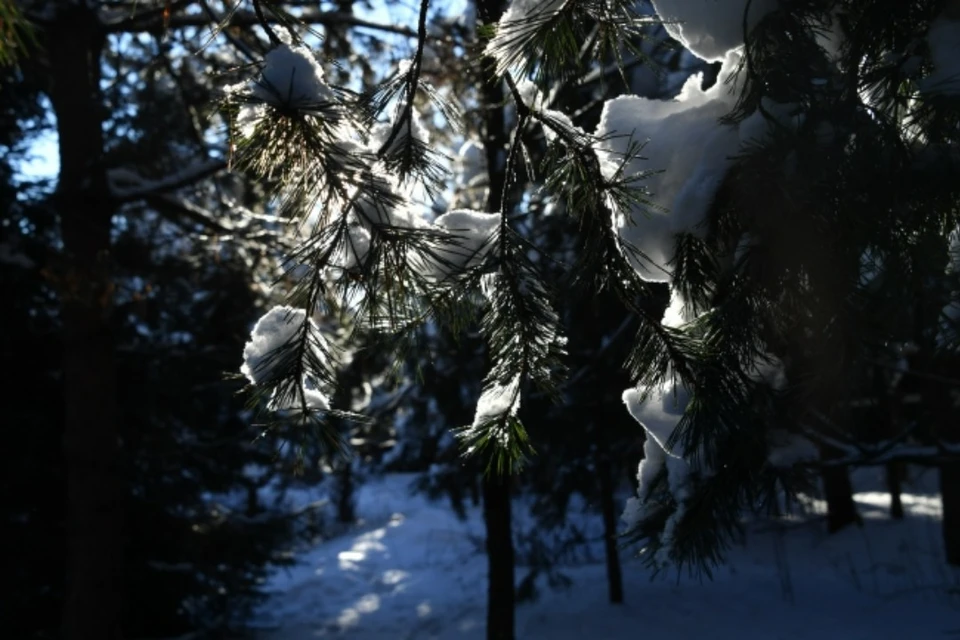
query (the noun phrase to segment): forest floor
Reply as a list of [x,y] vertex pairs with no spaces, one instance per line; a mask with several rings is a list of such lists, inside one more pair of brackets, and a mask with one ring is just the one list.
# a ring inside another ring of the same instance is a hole
[[[889,495],[874,490],[877,471],[864,471],[855,478],[857,502],[865,524],[828,537],[821,516],[823,505],[813,504],[813,516],[749,523],[745,539],[730,551],[727,564],[714,572],[713,581],[676,575],[676,570],[656,579],[627,551],[623,551],[625,604],[609,604],[598,515],[577,515],[570,518],[593,543],[565,555],[558,568],[570,581],[566,588],[552,589],[544,577],[537,581],[539,597],[518,607],[516,628],[518,640],[618,639],[677,640],[703,637],[744,640],[901,640],[960,639],[960,571],[952,571],[943,564],[939,498],[922,487],[936,486],[935,472],[928,472],[910,485],[903,497],[907,517],[900,522],[888,519]],[[273,595],[258,612],[256,622],[261,640],[312,640],[318,638],[460,640],[484,639],[486,568],[481,511],[472,507],[465,522],[458,520],[445,501],[431,502],[407,490],[414,477],[396,474],[368,481],[358,492],[357,507],[362,521],[347,533],[298,551],[296,566],[276,571],[269,584]],[[518,582],[529,572],[530,546],[523,541],[534,525],[525,505],[518,502],[513,510],[518,538]]]

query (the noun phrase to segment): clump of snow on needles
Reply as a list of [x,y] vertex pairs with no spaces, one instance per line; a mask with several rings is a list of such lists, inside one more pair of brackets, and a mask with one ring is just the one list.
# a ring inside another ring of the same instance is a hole
[[[730,166],[729,158],[736,153],[741,141],[738,128],[720,124],[719,119],[728,113],[736,100],[727,83],[740,58],[739,52],[731,52],[726,59],[716,84],[707,91],[701,89],[702,75],[690,76],[675,101],[659,100],[636,96],[623,96],[606,102],[596,132],[599,143],[596,151],[606,178],[613,179],[620,170],[625,178],[646,174],[643,183],[651,193],[652,206],[615,212],[613,224],[625,244],[639,251],[626,251],[634,268],[644,280],[655,282],[671,282],[669,264],[673,257],[676,233],[687,231],[695,233]],[[628,157],[633,143],[644,145],[639,155]]]
[[[327,345],[319,329],[312,319],[308,319],[304,310],[286,306],[275,306],[259,319],[252,330],[250,340],[245,344],[241,372],[254,385],[277,383],[288,360],[283,353],[293,353],[292,345],[300,336],[302,331],[307,330],[307,347],[317,362],[324,362],[326,358],[324,351]],[[307,375],[303,380],[299,381],[300,389],[277,389],[268,406],[272,410],[299,409],[304,403],[308,409],[329,410],[329,399]]]
[[[520,376],[516,376],[507,384],[492,383],[485,387],[477,403],[474,420],[470,428],[474,430],[488,428],[492,422],[514,416],[519,409],[521,396],[519,388],[520,382]],[[502,446],[508,445],[509,431],[504,424],[492,432]]]
[[504,13],[501,19],[502,24],[503,23],[525,20],[532,17],[538,17],[546,15],[554,15],[563,9],[568,0],[513,0],[508,8]]
[[252,87],[254,96],[265,103],[281,107],[308,109],[333,99],[332,91],[324,79],[324,72],[309,48],[296,45],[280,44],[266,54],[260,78],[254,82]]
[[[390,146],[383,149],[383,155],[390,155],[396,153],[415,140],[424,145],[430,143],[430,133],[424,125],[418,112],[414,108],[407,119],[398,122],[396,117],[389,123],[379,123],[372,129],[370,147],[372,151],[377,152],[390,140]],[[395,135],[393,132],[395,128],[400,128]]]
[[654,559],[657,564],[664,565],[669,562],[674,540],[676,528],[686,514],[686,505],[692,493],[691,468],[681,444],[672,442],[689,399],[689,394],[683,386],[667,381],[656,391],[644,393],[637,389],[629,389],[624,392],[622,398],[630,414],[645,430],[644,458],[641,462],[638,471],[638,496],[628,500],[621,518],[629,530],[644,521],[650,513],[651,502],[656,505],[652,492],[661,477],[665,473],[666,488],[676,504],[674,511],[669,515],[659,539],[661,547]]
[[548,21],[558,14],[568,4],[568,0],[513,0],[502,15],[498,23],[495,36],[487,43],[485,54],[497,60],[500,71],[505,71],[510,59],[510,54],[516,47],[518,42],[527,38]]
[[516,416],[520,403],[519,387],[520,377],[516,375],[510,383],[503,385],[495,383],[488,386],[482,393],[478,401],[473,426],[478,426],[507,414]]
[[724,61],[729,51],[744,45],[744,15],[747,10],[747,28],[752,29],[763,17],[777,6],[777,0],[652,0],[655,11],[660,17],[668,34],[701,59],[712,62]]
[[[702,223],[742,144],[767,136],[773,119],[780,126],[797,127],[804,121],[798,105],[764,102],[764,113],[753,113],[736,126],[720,122],[734,107],[739,88],[733,76],[741,60],[745,28],[749,30],[778,5],[776,0],[730,0],[653,0],[653,5],[669,33],[700,59],[722,62],[716,83],[707,90],[702,89],[702,73],[689,77],[674,100],[661,100],[632,95],[606,101],[595,133],[596,153],[605,178],[612,181],[640,178],[650,194],[647,205],[613,211],[612,223],[622,243],[623,252],[642,280],[673,284],[672,268],[678,233],[703,234]],[[665,524],[656,561],[660,565],[670,560],[676,527],[685,515],[692,488],[690,457],[671,441],[684,413],[691,391],[669,379],[657,388],[629,389],[622,395],[628,411],[646,431],[645,458],[638,471],[639,487],[637,497],[630,500],[622,517],[632,529],[661,507],[652,491],[662,477],[675,506]],[[750,375],[758,383],[781,389],[786,382],[781,363],[772,357],[756,361]],[[677,289],[672,287],[671,301],[662,321],[666,327],[680,328],[691,320],[688,307]],[[709,469],[697,469],[697,473],[709,473]],[[749,8],[745,25],[744,13]]]
[[307,110],[315,110],[334,101],[334,94],[324,79],[324,71],[308,47],[284,43],[269,51],[265,56],[259,76],[254,80],[227,87],[227,93],[235,95],[245,94],[247,101],[241,106],[237,119],[238,131],[242,137],[251,138],[256,127],[268,114],[267,105],[277,108]]
[[495,245],[502,218],[500,213],[486,213],[469,210],[453,210],[438,217],[434,224],[435,228],[444,232],[443,237],[445,241],[438,244],[433,250],[431,255],[425,257],[418,266],[422,274],[428,281],[441,282],[466,270],[480,265],[486,256]]
[[344,270],[351,270],[365,262],[370,250],[372,236],[369,230],[365,228],[356,220],[355,216],[351,216],[347,226],[347,231],[341,240],[342,244],[335,253],[331,260],[331,265]]
[[[678,232],[701,233],[700,225],[742,144],[764,138],[772,128],[771,119],[780,126],[796,128],[804,121],[798,105],[777,103],[767,99],[763,104],[765,115],[757,110],[738,125],[724,125],[719,120],[733,109],[740,87],[733,77],[742,58],[742,18],[745,1],[719,2],[712,0],[657,0],[654,4],[663,20],[680,20],[667,26],[669,32],[699,57],[723,62],[715,85],[704,91],[702,73],[689,77],[674,100],[662,100],[630,95],[606,101],[594,135],[599,141],[596,151],[605,178],[613,180],[618,174],[627,179],[639,176],[650,193],[650,205],[616,212],[612,221],[633,267],[645,281],[671,282],[670,268]],[[751,15],[758,19],[775,7],[774,0],[751,3]]]
[[522,27],[529,24],[531,20],[540,21],[551,18],[562,10],[568,0],[513,0],[504,12],[499,21],[498,35],[501,31],[510,31],[514,28]]

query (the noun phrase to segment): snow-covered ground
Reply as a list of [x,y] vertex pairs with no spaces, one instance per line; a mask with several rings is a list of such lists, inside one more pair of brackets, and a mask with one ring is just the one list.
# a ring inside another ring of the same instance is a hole
[[[541,589],[540,598],[517,609],[518,639],[643,638],[650,640],[699,638],[857,640],[960,638],[960,575],[943,566],[939,524],[940,504],[935,495],[916,490],[903,498],[908,517],[900,523],[887,520],[887,494],[865,490],[855,495],[866,525],[828,537],[819,519],[752,523],[744,544],[731,552],[728,565],[716,572],[712,582],[669,576],[653,580],[641,564],[625,553],[625,605],[608,604],[603,559],[562,568],[573,583],[567,590]],[[367,483],[359,492],[358,509],[365,521],[350,533],[301,551],[297,567],[276,572],[269,587],[276,592],[257,614],[260,640],[302,640],[336,637],[377,640],[432,639],[466,640],[484,638],[486,560],[482,552],[483,530],[479,510],[470,511],[468,521],[458,521],[445,502],[432,503],[407,491],[412,476],[394,475]],[[532,525],[520,504],[515,509],[519,530]],[[600,532],[598,516],[584,522],[592,535]],[[872,477],[860,475],[857,483],[870,489]]]

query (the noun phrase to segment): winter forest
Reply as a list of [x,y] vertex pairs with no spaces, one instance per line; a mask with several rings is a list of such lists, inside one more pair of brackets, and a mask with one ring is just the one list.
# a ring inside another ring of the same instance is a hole
[[0,0],[0,274],[4,376],[2,636],[11,640],[618,639],[880,640],[960,638],[960,0]]

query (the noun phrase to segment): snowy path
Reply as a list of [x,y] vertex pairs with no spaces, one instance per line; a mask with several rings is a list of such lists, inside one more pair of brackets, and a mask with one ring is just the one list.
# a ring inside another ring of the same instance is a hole
[[[827,538],[817,523],[798,523],[779,536],[761,524],[751,529],[746,546],[733,551],[730,564],[704,584],[672,577],[650,581],[648,573],[634,560],[625,566],[626,605],[607,604],[604,566],[593,564],[564,568],[574,585],[567,591],[543,589],[540,599],[517,610],[518,639],[641,638],[656,640],[710,637],[749,640],[841,639],[859,640],[960,638],[960,576],[945,569],[939,555],[939,500],[924,496],[905,496],[908,519],[900,523],[884,520],[885,495],[864,492],[856,495],[866,519],[866,527]],[[458,522],[446,505],[406,495],[409,477],[393,476],[364,486],[358,508],[370,524],[302,553],[299,566],[276,573],[270,587],[278,592],[260,612],[261,640],[303,640],[334,637],[376,640],[430,639],[467,640],[484,638],[485,569],[479,513],[471,513],[468,522]]]

